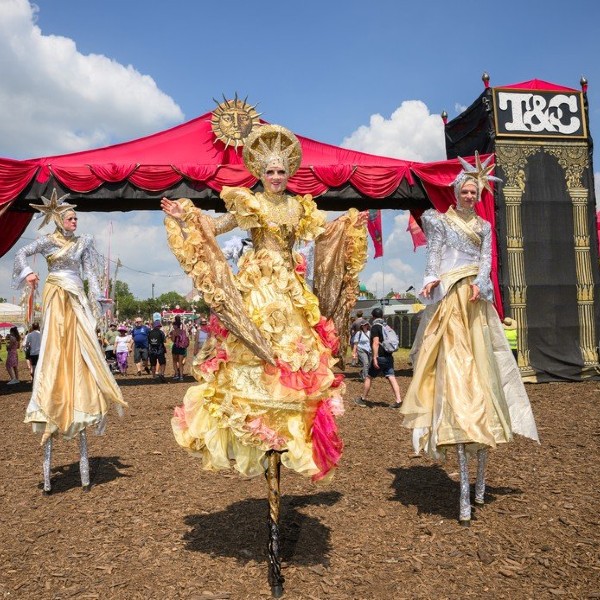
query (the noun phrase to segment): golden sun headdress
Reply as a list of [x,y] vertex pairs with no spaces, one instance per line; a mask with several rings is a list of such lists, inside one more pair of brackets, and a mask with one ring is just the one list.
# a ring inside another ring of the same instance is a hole
[[264,173],[268,165],[276,161],[281,162],[289,176],[294,175],[300,166],[302,157],[301,146],[296,136],[289,130],[279,125],[263,125],[255,129],[245,140],[243,151],[243,160],[246,167],[255,177],[260,178]]
[[480,160],[479,154],[476,150],[475,155],[475,165],[472,165],[462,158],[458,157],[463,169],[457,176],[451,185],[453,186],[456,199],[460,198],[460,191],[465,182],[472,181],[477,185],[478,191],[478,200],[480,199],[483,189],[487,189],[491,194],[492,190],[490,183],[492,181],[501,182],[502,180],[492,175],[491,172],[494,168],[495,164],[490,164],[493,158],[493,154],[482,162]]
[[66,213],[75,209],[76,205],[70,204],[64,201],[69,197],[69,193],[58,198],[56,188],[54,188],[49,199],[41,195],[42,205],[30,204],[31,207],[42,213],[43,219],[41,225],[37,228],[40,229],[46,225],[51,221],[54,221],[58,228],[62,230],[63,228],[63,220]]

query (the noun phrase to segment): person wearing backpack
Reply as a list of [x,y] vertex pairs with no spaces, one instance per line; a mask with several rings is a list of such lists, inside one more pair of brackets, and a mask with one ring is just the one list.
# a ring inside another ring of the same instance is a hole
[[172,348],[172,355],[174,372],[173,381],[183,381],[183,374],[184,360],[187,355],[187,348],[189,344],[189,338],[181,322],[181,317],[178,315],[174,318],[173,327],[169,335],[170,339],[173,343]]
[[385,376],[390,384],[395,396],[395,402],[390,406],[393,408],[400,408],[402,404],[402,399],[398,383],[395,376],[393,352],[398,348],[398,337],[395,333],[385,322],[383,318],[383,310],[377,306],[371,313],[373,318],[371,329],[371,362],[364,383],[363,394],[354,401],[358,406],[365,407],[367,406],[366,400],[371,387],[371,380],[380,375]]
[[165,345],[166,341],[166,337],[163,331],[161,330],[162,324],[160,320],[155,320],[153,326],[153,328],[148,335],[149,353],[149,360],[151,369],[154,377],[157,377],[161,383],[166,383],[164,375],[166,363],[166,349]]

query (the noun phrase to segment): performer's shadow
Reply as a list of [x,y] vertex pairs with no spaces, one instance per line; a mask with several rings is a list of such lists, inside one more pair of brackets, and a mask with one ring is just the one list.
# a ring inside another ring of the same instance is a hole
[[[129,468],[129,466],[121,462],[119,456],[111,456],[107,457],[90,457],[89,461],[90,465],[90,482],[92,487],[106,483],[121,477],[129,477],[129,475],[121,472],[121,469]],[[81,487],[81,480],[79,466],[79,462],[74,462],[69,464],[55,467],[51,469],[51,479],[52,495],[56,494],[63,493],[71,489]]]
[[[416,506],[419,514],[439,515],[452,520],[457,518],[460,489],[459,481],[453,481],[439,464],[423,465],[418,465],[388,469],[395,476],[392,485],[395,495],[389,499],[401,502],[404,506]],[[497,487],[486,485],[485,504],[492,504],[499,496],[510,495],[522,495],[522,489],[507,487]],[[473,478],[471,478],[471,489],[472,495],[474,486]],[[477,461],[470,461],[474,466]],[[475,465],[471,470],[475,471]]]
[[[266,499],[248,499],[231,504],[226,510],[217,513],[189,515],[184,518],[185,523],[192,529],[184,535],[189,550],[206,553],[215,556],[231,556],[244,563],[251,560],[266,561],[268,534],[267,523],[268,503]],[[281,560],[299,565],[329,564],[330,540],[330,530],[317,519],[302,513],[297,509],[311,505],[323,505],[330,506],[339,501],[342,496],[339,492],[332,491],[300,496],[281,496],[280,518]]]

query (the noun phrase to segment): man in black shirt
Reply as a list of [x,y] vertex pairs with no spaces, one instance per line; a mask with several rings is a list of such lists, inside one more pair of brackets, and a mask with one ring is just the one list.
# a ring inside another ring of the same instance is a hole
[[395,376],[393,354],[386,351],[382,345],[383,339],[383,327],[385,323],[383,319],[383,310],[380,308],[375,308],[372,312],[373,321],[371,327],[371,363],[364,384],[363,395],[355,400],[356,404],[363,407],[367,406],[366,400],[371,386],[371,379],[380,375],[386,376],[391,386],[395,396],[395,402],[390,406],[393,408],[400,408],[402,401],[399,386]]

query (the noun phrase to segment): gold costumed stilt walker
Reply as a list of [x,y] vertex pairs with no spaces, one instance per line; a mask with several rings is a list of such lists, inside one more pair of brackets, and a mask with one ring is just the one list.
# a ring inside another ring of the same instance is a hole
[[426,451],[432,458],[444,457],[449,447],[456,447],[460,473],[459,522],[468,527],[471,519],[470,489],[467,461],[470,454],[476,455],[478,460],[474,500],[476,505],[484,505],[486,460],[488,449],[512,440],[513,432],[537,440],[537,432],[530,404],[517,366],[506,339],[500,319],[493,305],[493,290],[490,278],[491,262],[491,225],[475,213],[474,206],[485,188],[490,189],[489,180],[498,179],[490,175],[493,165],[489,165],[490,157],[482,164],[477,153],[475,167],[460,158],[464,168],[453,183],[457,204],[443,214],[431,208],[423,214],[422,221],[427,239],[427,262],[421,298],[428,305],[423,314],[412,351],[414,375],[403,402],[404,426],[413,429],[413,445],[416,452]]
[[[34,290],[40,278],[27,264],[27,257],[40,253],[47,260],[49,274],[44,286],[42,300],[41,346],[33,384],[32,394],[26,413],[25,422],[31,423],[34,431],[42,434],[42,443],[44,450],[43,473],[43,493],[51,494],[51,457],[53,440],[60,435],[66,439],[79,437],[81,482],[85,492],[91,488],[86,431],[87,427],[94,426],[98,433],[103,433],[110,405],[126,406],[120,390],[109,369],[96,335],[96,327],[106,300],[101,295],[98,274],[102,272],[99,256],[95,249],[91,235],[75,236],[77,217],[73,205],[65,202],[67,195],[58,198],[55,188],[50,199],[42,197],[43,205],[30,205],[44,214],[40,229],[53,220],[56,226],[54,233],[40,237],[18,251],[15,257],[13,280],[13,287],[28,285]],[[88,295],[84,292],[83,279],[88,281],[89,290]]]
[[[169,245],[211,309],[210,337],[194,360],[193,375],[199,383],[190,388],[172,420],[174,436],[181,446],[202,459],[205,470],[234,469],[248,477],[266,474],[269,491],[269,580],[273,597],[283,593],[279,554],[279,479],[280,465],[319,481],[330,477],[341,456],[343,447],[334,418],[342,413],[343,377],[333,372],[340,346],[338,331],[343,336],[358,289],[358,275],[366,260],[366,234],[363,214],[353,209],[332,223],[326,223],[325,214],[318,210],[311,196],[291,196],[285,193],[287,181],[301,165],[301,147],[293,133],[278,125],[265,125],[255,128],[244,141],[243,158],[247,169],[263,182],[264,192],[253,193],[250,189],[224,187],[221,194],[228,212],[214,219],[204,214],[188,200],[162,200]],[[304,279],[308,264],[304,255],[296,251],[297,243],[315,242],[315,281],[330,281],[332,289],[342,290],[342,309],[331,315],[322,315],[318,299]],[[214,238],[237,227],[249,231],[253,247],[239,258],[237,275],[233,274]]]

